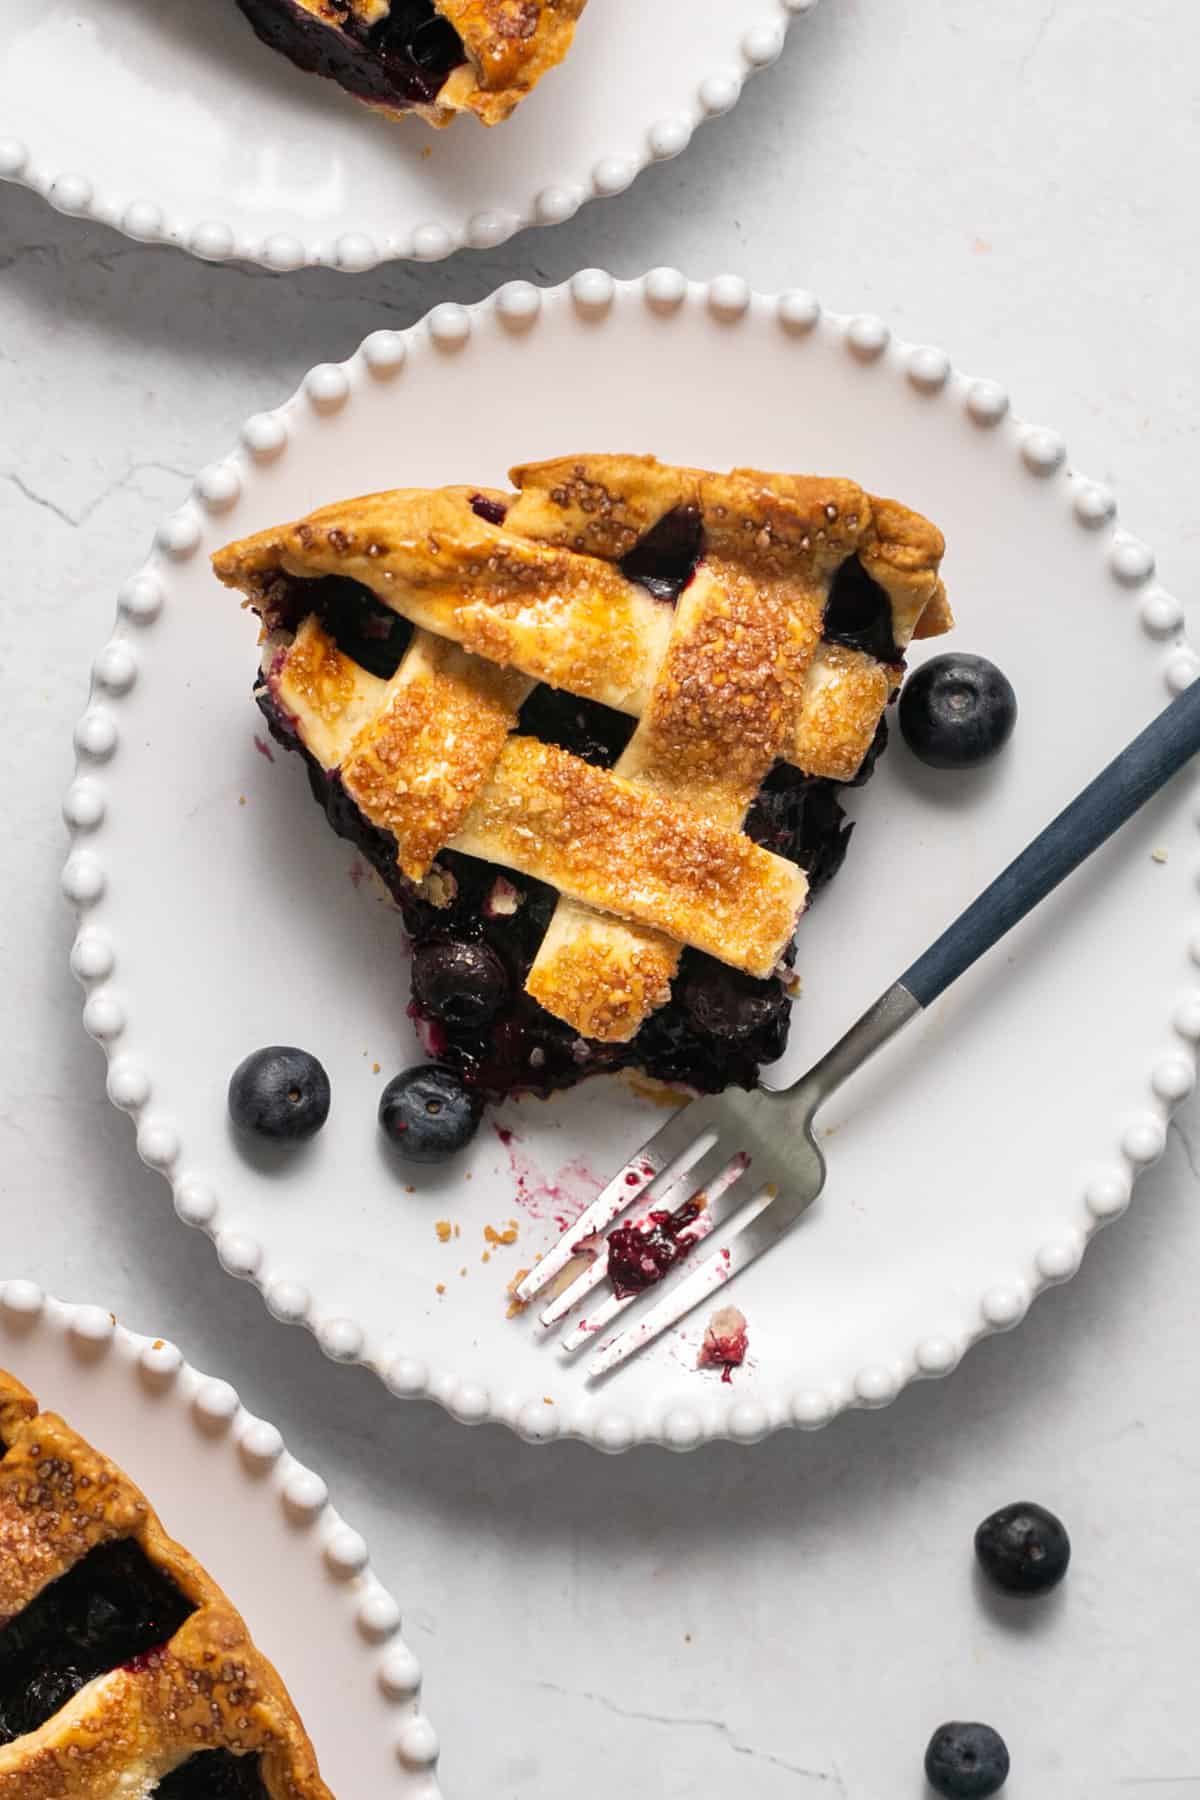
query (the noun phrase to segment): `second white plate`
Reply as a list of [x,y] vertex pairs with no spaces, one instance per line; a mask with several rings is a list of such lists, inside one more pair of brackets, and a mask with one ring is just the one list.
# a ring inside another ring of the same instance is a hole
[[0,177],[25,182],[61,211],[96,218],[140,240],[172,242],[208,260],[250,260],[281,271],[313,264],[358,271],[390,259],[437,260],[461,247],[492,248],[526,225],[562,223],[590,198],[618,194],[649,164],[681,153],[698,124],[733,107],[748,76],[780,55],[789,18],[812,10],[817,0],[591,0],[566,62],[550,73],[509,122],[489,132],[468,118],[441,132],[372,115],[330,82],[304,75],[256,40],[231,0],[38,0],[38,5],[0,7]]
[[437,1737],[417,1704],[420,1665],[399,1636],[400,1609],[371,1572],[365,1543],[334,1511],[325,1482],[288,1453],[276,1427],[248,1412],[229,1383],[196,1372],[171,1342],[136,1335],[99,1306],[63,1304],[25,1280],[0,1280],[0,1364],[32,1391],[43,1410],[57,1412],[101,1453],[112,1457],[143,1490],[168,1531],[207,1567],[245,1619],[256,1642],[280,1671],[313,1742],[325,1782],[338,1800],[437,1800]]
[[[586,449],[652,451],[673,461],[843,473],[925,511],[945,528],[959,647],[992,656],[1015,681],[1022,717],[1005,757],[969,778],[924,771],[896,741],[870,785],[848,799],[859,824],[845,870],[802,923],[792,1070],[822,1051],[1084,782],[1196,673],[1177,602],[1158,585],[1150,551],[1115,527],[1111,497],[1068,470],[1059,438],[1015,421],[1001,387],[955,374],[941,352],[894,342],[881,320],[827,318],[807,295],[756,298],[733,276],[700,287],[667,270],[624,285],[592,270],[550,293],[517,283],[473,310],[444,305],[408,334],[378,333],[345,365],[318,367],[280,411],[249,421],[239,450],[198,477],[192,501],[162,525],[151,562],[123,591],[117,633],[95,664],[95,696],[76,734],[81,766],[65,808],[77,836],[63,884],[82,914],[73,967],[88,988],[84,1024],[110,1053],[109,1094],[136,1117],[140,1154],[170,1177],[181,1218],[212,1233],[227,1270],[258,1282],[277,1317],[310,1325],[331,1357],[369,1362],[398,1394],[430,1394],[468,1422],[498,1417],[534,1441],[572,1432],[610,1450],[650,1438],[684,1449],[714,1434],[749,1440],[783,1424],[817,1425],[847,1405],[882,1405],[916,1376],[945,1374],[977,1336],[1016,1324],[1039,1289],[1074,1272],[1090,1231],[1127,1205],[1134,1174],[1162,1150],[1169,1106],[1192,1087],[1200,1014],[1194,882],[1195,822],[1188,778],[1176,783],[837,1100],[828,1117],[829,1190],[795,1235],[738,1281],[734,1296],[750,1318],[751,1362],[727,1385],[694,1367],[701,1317],[598,1389],[507,1308],[505,1285],[664,1116],[619,1082],[592,1082],[559,1101],[511,1107],[455,1164],[430,1174],[391,1163],[374,1127],[381,1083],[418,1053],[404,1013],[409,979],[400,923],[310,800],[302,767],[266,745],[252,704],[255,624],[214,581],[206,555],[226,540],[381,484],[502,483],[511,463]],[[251,1163],[230,1138],[224,1110],[229,1073],[252,1047],[297,1042],[323,1058],[335,1091],[331,1120],[307,1152],[275,1167]]]

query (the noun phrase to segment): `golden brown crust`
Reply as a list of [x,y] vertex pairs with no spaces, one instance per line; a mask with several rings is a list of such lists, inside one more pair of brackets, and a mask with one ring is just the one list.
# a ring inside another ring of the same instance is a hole
[[220,1588],[187,1551],[168,1537],[144,1495],[115,1464],[92,1448],[55,1414],[38,1414],[31,1397],[12,1376],[0,1370],[0,1435],[8,1448],[0,1463],[0,1619],[11,1618],[98,1544],[131,1538],[197,1608],[165,1646],[89,1684],[37,1731],[0,1748],[0,1800],[103,1800],[148,1794],[156,1782],[197,1751],[223,1747],[237,1754],[260,1754],[262,1781],[272,1800],[333,1800],[319,1774],[315,1754],[279,1674],[254,1646],[244,1623]]
[[[683,942],[758,974],[775,966],[781,911],[756,935],[747,894],[736,929],[708,909],[700,870],[684,856],[675,872],[691,891],[668,893],[643,880],[636,895],[623,854],[598,855],[596,833],[626,832],[644,870],[657,864],[655,847],[629,813],[635,797],[686,808],[718,829],[737,835],[749,804],[777,757],[827,779],[852,780],[870,747],[899,670],[820,637],[832,582],[844,561],[856,554],[890,601],[893,639],[901,653],[917,630],[946,630],[951,620],[939,574],[944,540],[928,521],[845,480],[738,469],[726,475],[662,464],[652,457],[584,456],[522,466],[512,472],[516,495],[486,494],[502,524],[478,513],[479,491],[465,488],[371,494],[229,546],[214,558],[216,573],[260,611],[268,628],[294,613],[298,581],[336,574],[356,579],[420,630],[389,691],[390,721],[357,726],[360,758],[347,785],[366,816],[396,834],[404,872],[418,878],[443,846],[467,850],[557,885],[564,895],[528,976],[528,992],[585,1036],[624,1041],[667,996]],[[508,736],[516,709],[534,679],[633,714],[640,723],[610,777],[565,758],[576,797],[594,794],[598,810],[590,830],[574,802],[566,809],[578,838],[573,862],[544,831],[556,804],[527,780],[532,752]],[[304,743],[330,768],[345,767],[348,716],[378,718],[388,690],[341,658],[327,639],[317,654],[301,628],[301,678],[292,682],[287,654],[272,677],[282,705],[302,720]],[[620,563],[666,515],[683,513],[703,526],[703,557],[673,611],[621,572]],[[430,663],[434,638],[462,645],[444,712],[424,675],[415,690],[423,711],[407,709],[408,661]],[[504,670],[500,703],[490,693]]]
[[539,81],[566,56],[587,0],[437,0],[439,9],[460,34],[470,62],[470,71],[454,71],[438,98],[438,105],[450,113],[468,109],[489,126],[504,121]]
[[[648,704],[671,637],[672,613],[612,565],[665,513],[698,493],[697,472],[665,468],[651,458],[579,457],[514,470],[514,480],[527,484],[500,527],[478,517],[470,507],[474,489],[395,490],[339,503],[227,546],[213,559],[217,575],[271,621],[283,578],[306,579],[337,573],[363,583],[379,600],[426,630],[459,643],[475,655],[640,718]],[[796,586],[826,586],[835,562],[855,552],[871,558],[871,573],[890,596],[896,644],[904,650],[918,626],[929,636],[953,623],[938,574],[943,539],[927,521],[890,502],[875,502],[851,483],[803,477],[775,478],[787,484],[785,504],[771,495],[767,475],[705,476],[705,504],[719,533],[723,508],[734,540],[770,529],[778,542],[788,541]],[[846,741],[833,749],[835,695],[825,695],[821,730],[806,731],[803,698],[786,759],[811,775],[843,780],[853,749],[865,756],[879,715],[864,732],[861,692],[847,691]],[[883,506],[888,537],[875,528],[875,508]],[[825,663],[836,646],[818,645],[814,662]],[[615,491],[616,469],[633,470]],[[880,713],[888,695],[876,682]],[[920,614],[921,595],[932,616]]]
[[760,848],[738,830],[719,825],[687,805],[530,737],[509,737],[493,773],[467,815],[452,847],[540,879],[574,900],[653,929],[761,977],[771,974],[790,938],[807,893],[806,877],[796,865]]
[[447,641],[421,632],[391,682],[382,709],[358,733],[340,770],[344,787],[365,815],[396,838],[401,869],[416,882],[427,873],[438,853],[460,835],[474,801],[488,780],[516,723],[519,707],[533,684],[521,674],[480,660]]

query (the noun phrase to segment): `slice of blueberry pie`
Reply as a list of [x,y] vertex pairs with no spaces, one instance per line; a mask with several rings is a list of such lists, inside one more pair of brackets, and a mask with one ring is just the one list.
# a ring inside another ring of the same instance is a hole
[[484,1097],[566,1087],[594,1072],[627,1066],[704,1090],[751,1083],[786,1044],[796,918],[841,865],[849,833],[837,787],[866,780],[887,733],[883,718],[911,638],[944,632],[952,622],[939,572],[944,540],[928,521],[843,479],[673,468],[646,456],[575,457],[515,469],[513,493],[464,487],[386,492],[347,501],[225,548],[214,568],[262,617],[263,650],[255,697],[275,738],[304,757],[313,791],[335,829],[371,861],[401,908],[413,943],[412,1007],[430,1051]]
[[35,1401],[16,1379],[0,1370],[0,1800],[297,1800],[333,1800],[280,1675],[253,1645],[245,1624],[211,1576],[166,1533],[146,1499],[121,1470]]
[[460,113],[471,112],[489,127],[506,119],[540,79],[566,56],[586,0],[236,0],[258,37],[305,71],[328,77],[371,107],[394,117],[413,111],[433,126],[446,126]]

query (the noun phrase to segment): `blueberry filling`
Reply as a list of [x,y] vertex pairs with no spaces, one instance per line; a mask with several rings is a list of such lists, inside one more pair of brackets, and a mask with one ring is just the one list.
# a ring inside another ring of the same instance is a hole
[[153,1791],[154,1800],[267,1800],[267,1791],[263,1783],[258,1756],[236,1756],[225,1749],[196,1754],[161,1781]]
[[700,1206],[690,1200],[674,1212],[663,1210],[651,1212],[646,1222],[617,1228],[608,1236],[608,1274],[617,1298],[630,1297],[661,1281],[668,1272],[692,1247],[695,1240],[685,1234],[700,1216]]
[[690,582],[703,552],[703,520],[697,506],[680,506],[667,513],[638,542],[620,563],[621,572],[629,579],[642,585],[658,600],[673,604]]
[[435,102],[449,74],[467,60],[461,37],[429,0],[393,0],[388,17],[366,28],[351,13],[338,21],[340,29],[332,30],[294,0],[236,0],[258,37],[307,72],[329,77],[360,99],[398,109]]
[[92,1679],[141,1658],[166,1643],[195,1609],[173,1582],[150,1563],[136,1543],[122,1541],[99,1546],[43,1591],[0,1632],[0,1745],[38,1728]]
[[289,582],[284,600],[273,612],[270,622],[294,630],[306,615],[315,613],[325,631],[332,637],[343,654],[380,679],[387,680],[395,672],[413,636],[414,626],[379,600],[362,584],[347,577],[328,576],[314,580]]
[[902,653],[894,642],[891,603],[886,591],[869,575],[858,556],[846,560],[835,573],[825,611],[822,634],[825,641],[864,651],[884,664],[902,661]]
[[[760,1066],[776,1061],[787,1044],[791,1002],[780,979],[756,980],[691,949],[684,950],[670,1001],[647,1019],[631,1041],[621,1044],[586,1041],[524,993],[525,980],[558,901],[556,891],[526,877],[509,879],[498,867],[448,850],[438,857],[436,889],[416,887],[399,872],[394,839],[365,818],[339,781],[310,755],[265,683],[258,683],[255,696],[273,737],[303,757],[314,796],[337,834],[352,843],[378,873],[402,912],[414,953],[412,1006],[427,1054],[449,1067],[482,1099],[497,1100],[512,1092],[551,1093],[590,1075],[632,1066],[660,1079],[711,1092],[733,1085],[754,1087]],[[839,785],[779,762],[763,782],[744,826],[752,840],[804,867],[814,897],[833,879],[845,858],[852,830],[838,798]],[[271,621],[295,625],[314,605],[344,652],[383,677],[392,673],[412,630],[356,582],[334,578],[290,584]],[[520,710],[518,729],[604,768],[615,764],[635,728],[633,719],[593,702],[539,684]],[[701,548],[698,518],[680,508],[662,521],[632,553],[636,578],[679,590],[689,580]],[[883,719],[853,786],[867,781],[888,738]],[[845,606],[839,603],[832,622],[845,622]],[[658,534],[657,554],[641,554]],[[887,610],[887,650],[894,655]]]

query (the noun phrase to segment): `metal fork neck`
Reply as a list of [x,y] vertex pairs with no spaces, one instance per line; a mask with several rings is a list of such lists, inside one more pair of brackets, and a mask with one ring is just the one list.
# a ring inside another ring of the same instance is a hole
[[876,1052],[922,1010],[919,1003],[902,983],[897,982],[882,995],[849,1029],[844,1035],[792,1088],[794,1095],[803,1092],[813,1112]]

